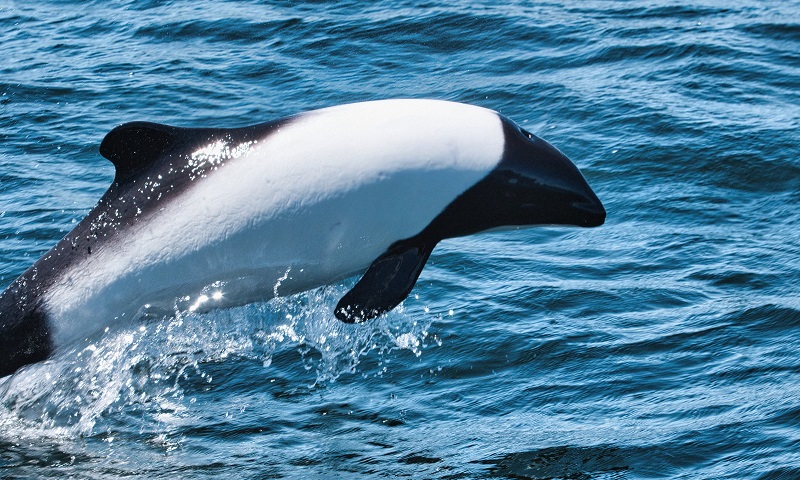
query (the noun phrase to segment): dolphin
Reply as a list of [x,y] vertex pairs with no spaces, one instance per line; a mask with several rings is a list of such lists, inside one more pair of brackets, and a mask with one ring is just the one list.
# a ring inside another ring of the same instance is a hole
[[576,166],[553,146],[496,112],[481,107],[439,100],[395,99],[334,106],[243,128],[186,128],[136,121],[113,128],[104,138],[98,151],[116,167],[113,183],[86,217],[0,295],[0,376],[8,375],[25,365],[49,358],[57,349],[102,330],[110,324],[152,315],[174,315],[177,310],[200,311],[239,305],[303,291],[362,273],[361,279],[338,301],[333,314],[344,322],[365,322],[394,308],[408,296],[435,246],[441,240],[495,229],[544,224],[560,224],[591,227],[603,224],[607,212]]

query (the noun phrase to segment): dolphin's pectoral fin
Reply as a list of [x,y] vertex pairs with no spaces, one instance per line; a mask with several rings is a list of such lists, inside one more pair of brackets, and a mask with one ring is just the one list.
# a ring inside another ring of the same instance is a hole
[[335,308],[335,314],[338,319],[346,323],[361,322],[372,319],[392,309],[405,299],[413,288],[426,262],[435,246],[435,242],[424,242],[414,238],[395,244],[373,262],[362,277],[351,290],[344,295]]

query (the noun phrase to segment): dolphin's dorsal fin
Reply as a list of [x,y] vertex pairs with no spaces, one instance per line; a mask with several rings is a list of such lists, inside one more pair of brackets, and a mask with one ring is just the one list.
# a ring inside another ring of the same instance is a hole
[[405,299],[413,288],[424,266],[436,244],[435,241],[412,238],[396,243],[374,261],[353,288],[342,297],[335,309],[335,316],[340,320],[347,323],[362,322],[376,317],[392,309]]
[[116,127],[107,134],[101,143],[99,150],[102,156],[111,161],[115,166],[117,178],[128,178],[144,170],[165,153],[182,142],[185,129],[161,124],[146,122],[131,122]]

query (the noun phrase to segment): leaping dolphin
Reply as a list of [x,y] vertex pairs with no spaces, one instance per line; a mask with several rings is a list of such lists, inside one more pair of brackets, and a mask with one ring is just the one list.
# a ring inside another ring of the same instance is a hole
[[438,241],[497,228],[543,224],[602,225],[606,210],[574,164],[556,148],[492,110],[448,101],[399,99],[350,104],[303,113],[280,120],[241,128],[182,128],[146,122],[125,123],[109,132],[100,145],[100,153],[115,165],[115,180],[86,218],[0,294],[0,376],[11,374],[22,366],[46,359],[58,348],[102,330],[107,324],[148,314],[173,314],[179,299],[191,311],[239,305],[314,288],[363,272],[363,276],[335,307],[335,316],[345,322],[366,321],[394,308],[409,294]]

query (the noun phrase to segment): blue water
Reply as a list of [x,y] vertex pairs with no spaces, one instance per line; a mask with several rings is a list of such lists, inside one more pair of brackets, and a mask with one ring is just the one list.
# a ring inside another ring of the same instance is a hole
[[0,1],[0,287],[9,284],[86,214],[110,183],[114,169],[96,152],[103,135],[121,122],[143,120],[187,126],[244,126],[315,108],[355,101],[393,97],[452,99],[496,109],[556,145],[577,163],[609,212],[607,223],[598,229],[540,228],[448,240],[436,249],[411,296],[401,307],[368,325],[343,325],[332,319],[332,308],[355,279],[275,301],[222,311],[138,323],[60,352],[56,357],[0,381],[0,475],[4,478],[526,478],[615,479],[662,478],[800,478],[800,4],[796,1],[630,1],[409,3],[194,1],[47,1],[31,3]]

